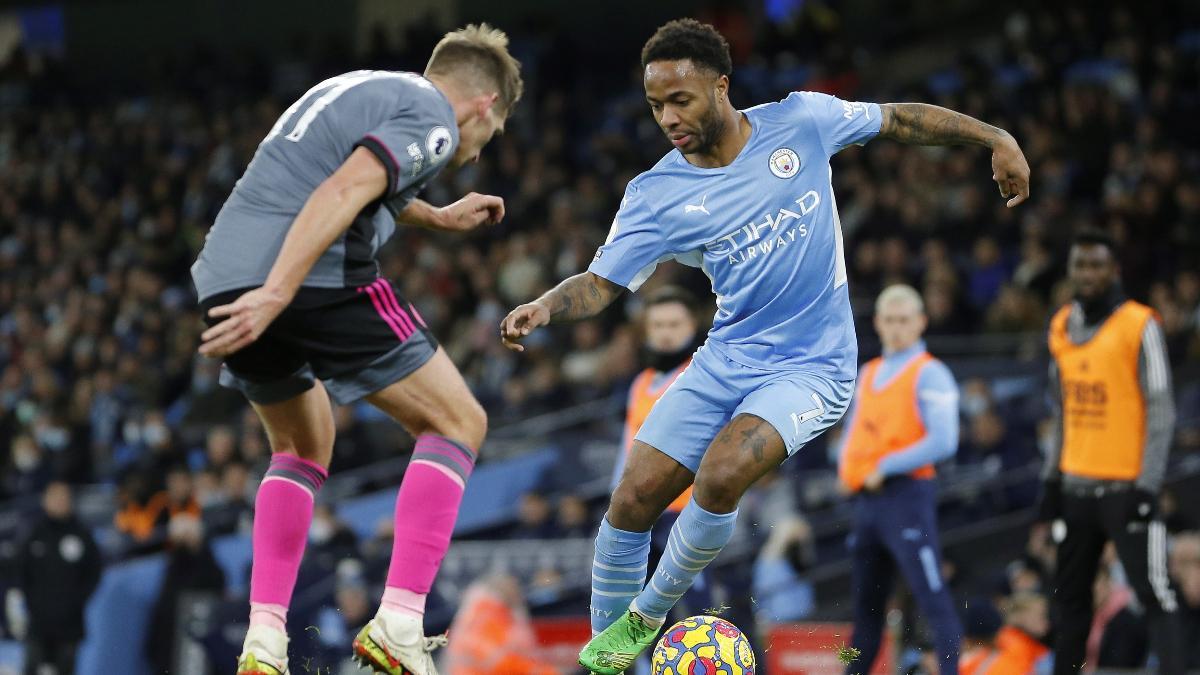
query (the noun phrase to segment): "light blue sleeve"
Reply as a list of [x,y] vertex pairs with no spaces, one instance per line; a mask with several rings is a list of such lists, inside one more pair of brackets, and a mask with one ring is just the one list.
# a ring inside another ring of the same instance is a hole
[[850,144],[863,144],[873,138],[879,133],[881,125],[881,112],[878,104],[867,102],[852,102],[818,92],[793,92],[783,102],[785,106],[803,107],[813,124],[827,155],[832,156]]
[[950,370],[941,361],[931,361],[924,366],[918,377],[917,387],[918,405],[922,421],[927,431],[925,437],[902,450],[888,456],[880,462],[879,469],[885,476],[902,475],[913,471],[922,466],[939,462],[952,457],[957,450],[959,437],[958,400],[959,396],[957,384]]
[[600,247],[588,269],[588,271],[635,292],[651,274],[658,264],[673,257],[666,251],[667,245],[654,213],[635,184],[631,182],[626,191],[605,243]]

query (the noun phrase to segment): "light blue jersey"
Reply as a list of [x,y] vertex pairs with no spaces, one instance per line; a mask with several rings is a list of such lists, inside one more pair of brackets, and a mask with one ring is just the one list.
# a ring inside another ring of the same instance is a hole
[[651,169],[630,182],[608,237],[589,268],[592,273],[635,291],[660,262],[672,259],[703,270],[711,280],[718,308],[706,345],[741,365],[772,370],[803,370],[846,382],[855,379],[857,347],[848,293],[841,230],[831,182],[830,157],[848,144],[863,143],[878,134],[882,117],[877,104],[848,102],[821,93],[797,92],[780,101],[744,110],[752,129],[747,144],[729,166],[714,168],[693,167],[678,150],[671,151]]

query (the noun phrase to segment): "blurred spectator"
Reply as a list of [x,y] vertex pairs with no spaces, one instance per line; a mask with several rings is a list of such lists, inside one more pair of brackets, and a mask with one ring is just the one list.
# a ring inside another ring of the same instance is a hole
[[959,671],[963,675],[984,675],[991,672],[989,668],[998,658],[998,649],[995,643],[997,635],[1003,624],[1002,615],[987,599],[975,599],[966,603],[962,613],[963,635]]
[[219,425],[210,429],[206,437],[204,465],[215,470],[220,471],[231,462],[235,460],[237,453],[237,439],[233,429],[227,425]]
[[358,556],[358,541],[355,534],[344,521],[339,518],[328,503],[322,502],[315,506],[311,525],[309,529],[309,544],[305,553],[305,568],[314,565],[319,569],[325,571],[332,571],[338,566],[339,561]]
[[794,516],[777,524],[760,551],[753,570],[752,595],[755,608],[755,617],[763,629],[773,624],[804,620],[810,617],[816,608],[814,586],[805,575],[815,562],[815,544],[811,527],[802,517]]
[[557,534],[565,538],[583,538],[593,536],[595,527],[590,515],[586,501],[580,495],[568,494],[559,498],[556,522]]
[[964,619],[964,644],[960,669],[961,675],[1032,675],[1036,673],[1048,673],[1051,663],[1050,650],[1043,642],[1050,630],[1047,600],[1038,593],[1016,593],[1003,602],[1003,616],[987,601],[969,603]]
[[52,477],[52,468],[44,452],[29,435],[22,434],[13,438],[10,444],[11,467],[4,470],[3,491],[10,495],[34,495],[45,489]]
[[523,494],[520,498],[518,508],[517,523],[513,530],[508,534],[508,538],[519,539],[544,539],[555,538],[559,532],[553,518],[552,506],[547,496],[541,492],[533,491]]
[[1168,532],[1172,535],[1187,531],[1194,531],[1199,529],[1197,521],[1192,515],[1184,512],[1180,507],[1178,498],[1173,490],[1165,487],[1159,495],[1158,504],[1158,514],[1160,519],[1164,524]]
[[531,675],[555,675],[558,670],[539,660],[534,650],[536,642],[525,601],[517,581],[508,575],[494,575],[474,583],[466,590],[450,630],[454,635],[469,636],[469,639],[456,639],[450,643],[446,657],[446,671],[451,675],[506,675],[516,673]]
[[972,250],[972,266],[969,273],[968,287],[971,303],[978,309],[986,309],[997,296],[1008,275],[1003,262],[1001,249],[996,240],[988,235],[976,240]]
[[75,672],[76,651],[85,634],[84,609],[100,578],[101,558],[90,532],[76,519],[71,489],[66,483],[55,481],[47,485],[42,500],[43,515],[20,547],[18,552],[16,587],[10,590],[7,600],[8,620],[15,637],[24,640],[26,648],[26,673],[50,672],[67,675]]
[[167,528],[168,555],[165,572],[146,636],[145,653],[153,667],[160,670],[169,670],[173,668],[176,628],[181,602],[186,594],[201,592],[221,595],[225,587],[225,577],[212,552],[203,530],[203,526],[197,515],[189,512],[178,512],[170,518]]
[[217,474],[213,469],[206,469],[197,480],[197,501],[201,508],[205,529],[212,537],[240,532],[248,533],[252,525],[253,506],[248,481],[248,470],[243,463],[234,461],[227,464],[219,476],[219,482],[214,486],[206,488],[205,497],[201,497],[199,490],[201,482],[206,482]]
[[1187,666],[1189,670],[1200,667],[1200,533],[1188,532],[1174,538],[1170,552],[1170,571],[1182,602],[1180,608],[1184,633],[1182,642],[1185,646],[1187,654]]
[[994,401],[990,386],[984,378],[974,377],[963,383],[960,404],[963,413],[969,420],[973,420],[980,415],[994,408]]
[[1095,609],[1091,630],[1087,641],[1086,664],[1094,664],[1093,669],[1119,668],[1136,669],[1143,667],[1148,655],[1149,645],[1145,622],[1134,610],[1134,594],[1130,588],[1114,579],[1110,563],[1101,563],[1093,587],[1093,602]]
[[349,661],[345,654],[346,647],[366,623],[373,617],[375,608],[369,596],[362,563],[354,559],[347,559],[338,564],[333,605],[320,608],[314,620],[316,639],[323,648],[323,665],[317,665],[317,671],[336,675],[359,672],[358,666]]

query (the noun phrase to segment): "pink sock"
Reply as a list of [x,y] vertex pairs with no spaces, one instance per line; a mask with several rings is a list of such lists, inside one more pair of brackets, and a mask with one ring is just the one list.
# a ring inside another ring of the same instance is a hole
[[286,633],[286,620],[287,608],[281,605],[263,603],[251,602],[251,607],[249,625],[252,626],[262,625],[269,626]]
[[381,607],[391,611],[421,618],[424,613],[427,595],[402,588],[394,587],[385,587]]
[[386,583],[387,591],[398,589],[409,593],[385,594],[385,603],[393,603],[399,612],[423,613],[424,596],[430,591],[433,580],[449,545],[465,485],[475,463],[476,453],[463,445],[440,436],[423,434],[417,440],[413,455],[400,487],[395,510],[395,530],[392,556]]
[[263,624],[282,627],[294,588],[312,517],[315,496],[327,476],[326,470],[317,463],[288,454],[275,454],[256,495],[253,531],[253,560],[250,589],[251,625]]

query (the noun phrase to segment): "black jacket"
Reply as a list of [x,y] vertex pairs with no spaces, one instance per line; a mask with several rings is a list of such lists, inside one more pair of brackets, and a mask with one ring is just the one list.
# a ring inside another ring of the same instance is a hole
[[60,521],[43,516],[20,547],[18,555],[18,585],[24,593],[30,616],[30,637],[79,641],[84,635],[84,609],[100,578],[102,561],[97,547],[89,531],[73,517]]

